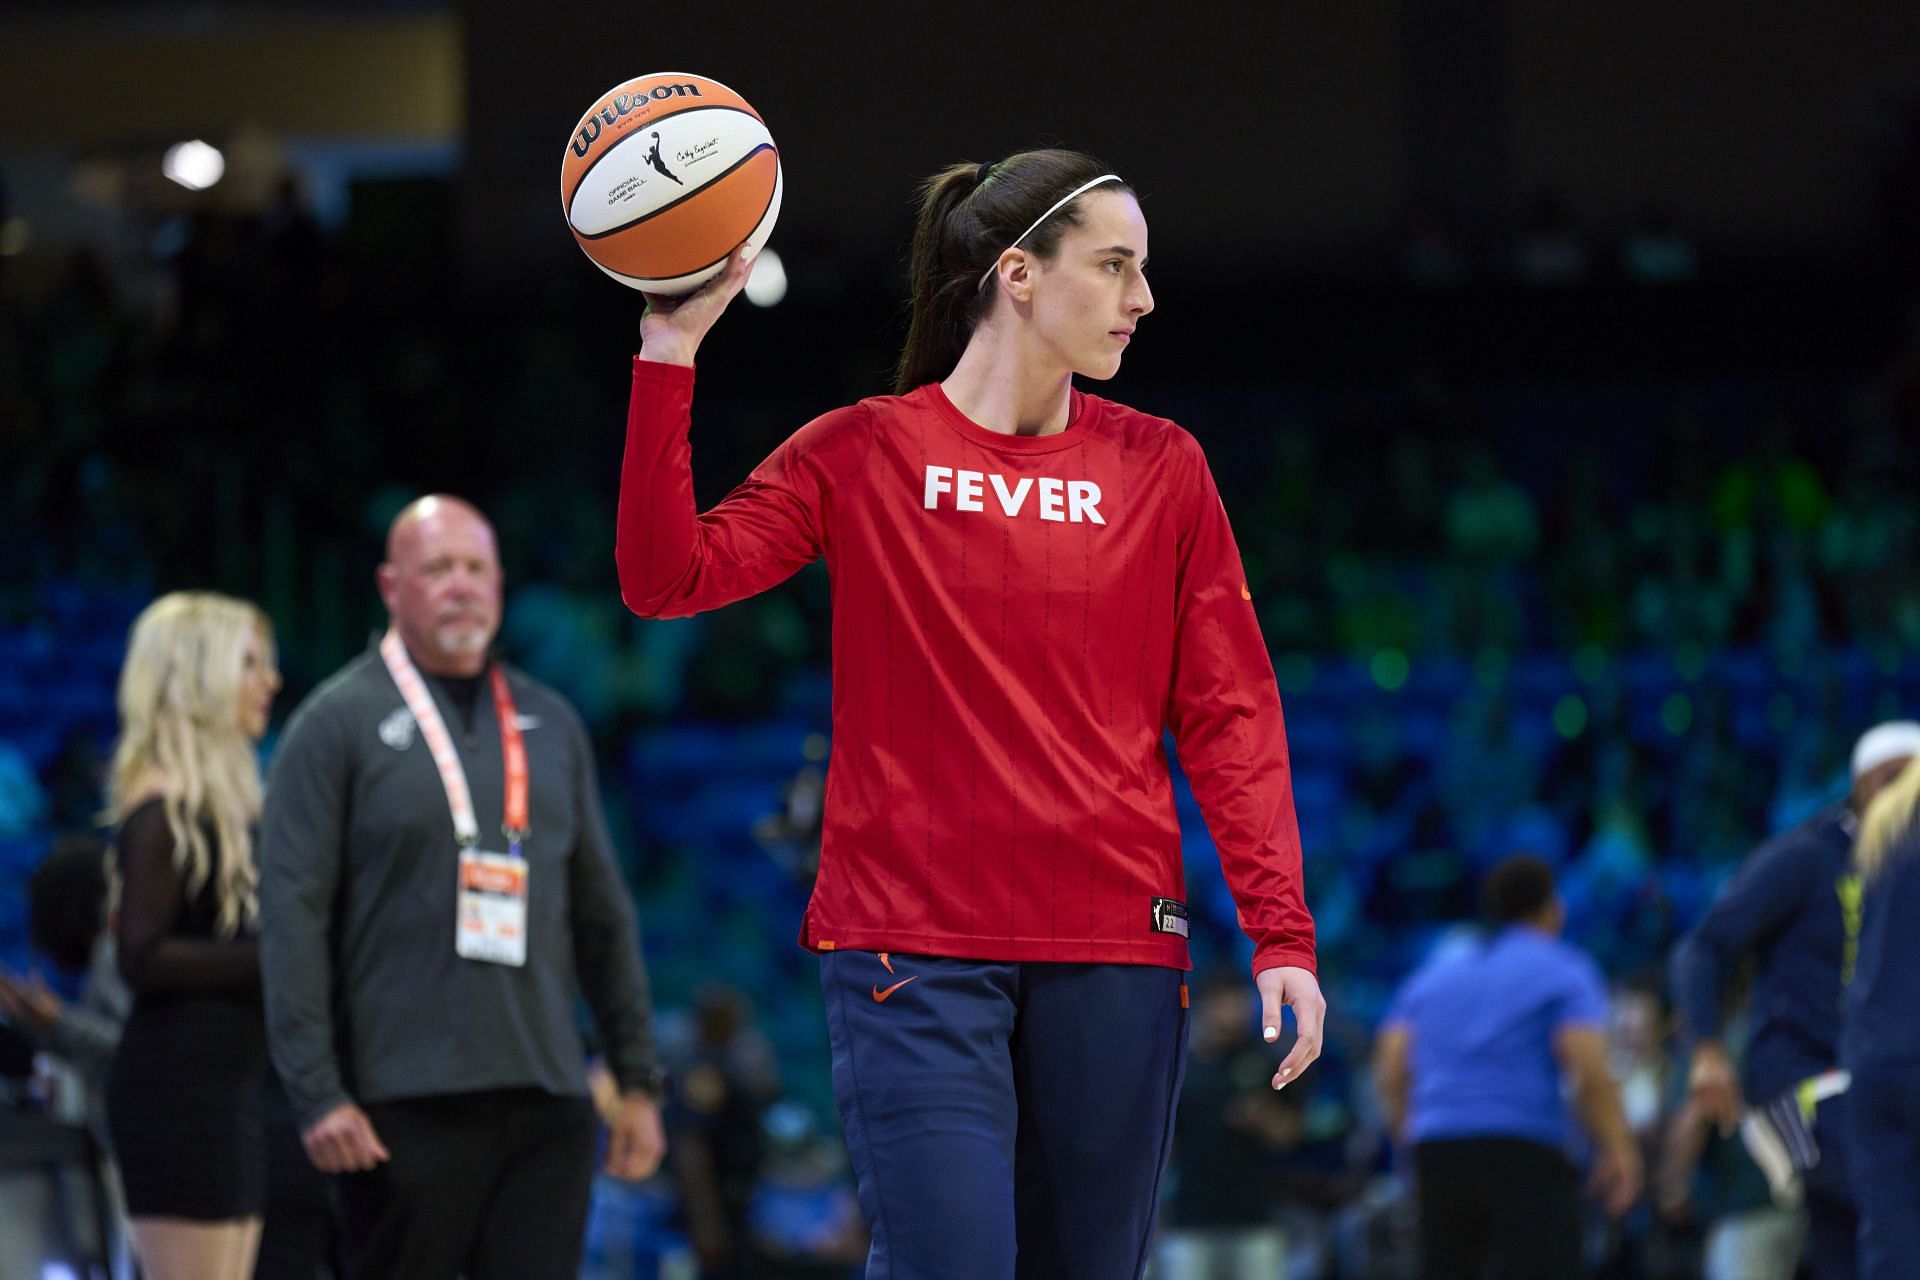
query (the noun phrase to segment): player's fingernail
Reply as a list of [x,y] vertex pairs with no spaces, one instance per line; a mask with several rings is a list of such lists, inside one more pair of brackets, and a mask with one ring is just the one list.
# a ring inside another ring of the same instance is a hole
[[1269,1042],[1277,1040],[1279,1033],[1276,1027],[1269,1026],[1264,1029],[1264,1039]]
[[742,261],[752,261],[759,251],[759,247],[750,243],[744,245],[741,251]]

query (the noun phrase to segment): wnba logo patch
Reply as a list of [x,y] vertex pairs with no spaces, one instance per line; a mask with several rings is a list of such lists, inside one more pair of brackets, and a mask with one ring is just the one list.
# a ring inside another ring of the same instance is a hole
[[1152,899],[1151,914],[1151,930],[1157,933],[1172,934],[1185,938],[1189,937],[1188,911],[1184,904],[1176,900],[1156,897]]

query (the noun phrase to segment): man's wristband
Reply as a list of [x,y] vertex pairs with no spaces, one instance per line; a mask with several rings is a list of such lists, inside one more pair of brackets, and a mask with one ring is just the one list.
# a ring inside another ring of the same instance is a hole
[[664,1068],[656,1064],[648,1069],[638,1080],[620,1082],[620,1090],[623,1095],[640,1094],[657,1103],[665,1100],[667,1094],[669,1080]]

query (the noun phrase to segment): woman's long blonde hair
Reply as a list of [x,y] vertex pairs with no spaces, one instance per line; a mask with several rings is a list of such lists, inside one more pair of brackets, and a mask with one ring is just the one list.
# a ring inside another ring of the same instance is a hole
[[1915,757],[1870,802],[1863,817],[1855,854],[1856,862],[1863,878],[1871,880],[1882,871],[1893,848],[1911,831],[1920,808],[1920,757]]
[[[264,662],[273,663],[271,623],[253,604],[212,592],[175,592],[154,601],[135,621],[118,689],[120,731],[110,778],[109,816],[117,824],[144,801],[161,796],[187,894],[197,894],[213,877],[220,933],[229,936],[257,919],[257,878],[251,831],[260,816],[262,789],[255,745],[240,726],[239,703],[247,640],[259,636]],[[210,825],[222,855],[216,879],[212,849],[203,824]]]

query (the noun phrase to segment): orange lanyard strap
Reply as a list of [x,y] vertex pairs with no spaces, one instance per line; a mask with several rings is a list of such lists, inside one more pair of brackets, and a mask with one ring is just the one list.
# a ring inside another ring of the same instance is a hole
[[[396,632],[390,630],[380,643],[380,653],[428,747],[443,784],[458,844],[465,849],[479,843],[479,829],[464,768],[436,704]],[[505,769],[505,808],[502,832],[509,843],[509,852],[517,857],[530,830],[529,809],[530,772],[517,713],[505,675],[496,664],[488,670],[500,733]]]

